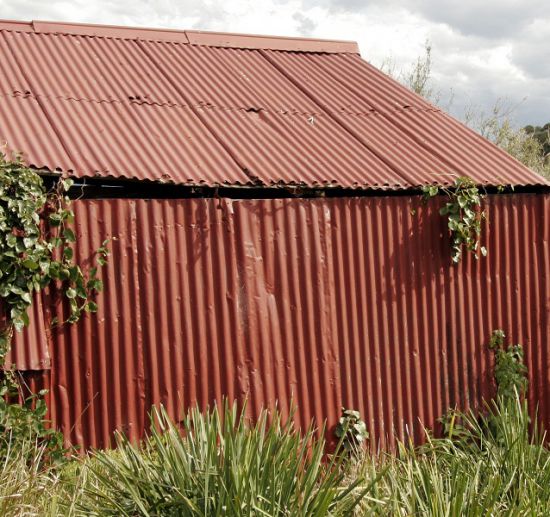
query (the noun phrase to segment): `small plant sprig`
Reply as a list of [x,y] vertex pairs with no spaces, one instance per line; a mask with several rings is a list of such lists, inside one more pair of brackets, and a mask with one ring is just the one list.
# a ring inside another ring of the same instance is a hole
[[475,258],[479,259],[479,253],[486,257],[487,251],[484,246],[480,246],[481,224],[486,217],[486,213],[481,207],[481,203],[484,196],[470,177],[458,177],[452,189],[429,185],[422,188],[424,202],[442,192],[446,194],[449,199],[444,206],[440,208],[440,214],[447,217],[447,224],[451,234],[452,250],[452,260],[455,264],[460,262],[463,254],[463,248],[473,253]]
[[505,347],[504,342],[506,336],[503,330],[498,329],[493,332],[490,340],[489,347],[495,354],[495,362],[494,375],[497,388],[497,395],[505,399],[513,399],[517,394],[523,396],[527,388],[527,368],[524,363],[524,351],[520,344]]
[[497,329],[492,332],[489,343],[489,349],[495,353],[495,363],[493,373],[497,391],[493,405],[485,405],[490,410],[474,414],[469,418],[464,419],[464,413],[457,409],[450,409],[440,420],[442,426],[443,436],[464,447],[478,446],[477,441],[471,439],[473,427],[485,437],[497,440],[503,440],[502,427],[499,423],[499,419],[491,409],[507,407],[514,415],[518,408],[518,401],[526,402],[525,397],[528,384],[527,375],[528,371],[524,361],[524,353],[521,344],[505,346],[505,340],[506,336],[503,330]]
[[369,435],[365,423],[361,418],[359,411],[342,408],[342,414],[335,429],[335,435],[342,443],[345,450],[352,451],[357,451],[363,442],[368,439]]

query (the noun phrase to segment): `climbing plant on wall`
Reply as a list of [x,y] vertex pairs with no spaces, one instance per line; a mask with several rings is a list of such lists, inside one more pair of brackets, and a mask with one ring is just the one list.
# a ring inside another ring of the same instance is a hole
[[[34,293],[54,284],[67,299],[69,310],[68,323],[76,322],[84,312],[94,312],[98,309],[93,296],[102,289],[102,284],[97,275],[99,267],[105,264],[108,254],[106,241],[95,253],[95,265],[85,271],[75,262],[73,248],[76,238],[71,225],[74,217],[68,192],[73,183],[71,179],[59,179],[49,191],[38,172],[28,167],[18,158],[11,160],[0,152],[0,366],[4,367],[0,380],[0,431],[4,431],[3,437],[14,433],[25,420],[39,419],[41,424],[45,412],[43,401],[39,401],[35,395],[21,404],[16,404],[11,401],[18,393],[19,386],[15,374],[5,362],[12,342],[13,332],[22,330],[29,322],[28,310],[32,303]],[[43,424],[40,432],[48,434]]]
[[452,188],[445,188],[433,185],[422,187],[424,201],[443,192],[447,197],[447,201],[440,209],[440,214],[447,217],[447,226],[451,235],[452,257],[453,263],[459,263],[463,255],[463,249],[473,253],[476,259],[487,254],[486,248],[480,245],[480,240],[482,221],[486,218],[486,214],[482,207],[482,200],[484,196],[471,178],[465,177],[458,177]]

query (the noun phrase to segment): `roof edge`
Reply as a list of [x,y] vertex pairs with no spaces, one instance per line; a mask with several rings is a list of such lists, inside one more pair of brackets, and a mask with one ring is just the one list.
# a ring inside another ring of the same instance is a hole
[[22,32],[45,33],[56,33],[70,35],[78,35],[127,39],[136,39],[171,42],[204,46],[232,48],[275,50],[284,51],[324,53],[348,53],[359,54],[358,43],[351,41],[272,36],[190,30],[162,29],[111,25],[89,24],[66,22],[4,20],[0,19],[0,30],[8,30]]

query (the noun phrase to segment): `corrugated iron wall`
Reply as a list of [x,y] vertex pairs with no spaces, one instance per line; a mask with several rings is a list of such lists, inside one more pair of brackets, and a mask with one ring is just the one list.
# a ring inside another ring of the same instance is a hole
[[[334,425],[343,406],[360,410],[381,446],[391,445],[393,432],[420,437],[422,424],[432,427],[449,406],[473,406],[492,394],[491,359],[486,346],[492,329],[503,328],[512,341],[525,345],[532,406],[538,403],[541,419],[550,424],[550,361],[548,348],[550,297],[550,196],[546,194],[490,195],[487,200],[488,220],[484,235],[489,257],[475,262],[469,254],[459,266],[450,266],[449,243],[437,198],[424,207],[419,196],[250,200],[213,199],[76,201],[74,205],[78,238],[77,260],[85,263],[104,238],[112,237],[112,258],[103,273],[106,291],[99,297],[99,314],[53,332],[50,354],[51,370],[32,374],[32,383],[49,383],[51,417],[73,443],[98,447],[109,445],[114,428],[142,437],[151,405],[163,402],[174,416],[196,401],[203,406],[224,395],[240,399],[248,396],[251,415],[278,402],[285,411],[292,397],[297,405],[299,422],[306,424],[313,418]],[[31,339],[20,345],[32,348]]]

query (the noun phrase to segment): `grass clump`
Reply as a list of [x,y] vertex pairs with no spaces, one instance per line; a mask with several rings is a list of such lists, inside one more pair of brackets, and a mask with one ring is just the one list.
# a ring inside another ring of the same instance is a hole
[[315,438],[312,428],[302,435],[295,430],[291,418],[284,424],[277,413],[262,412],[256,423],[250,425],[243,412],[227,405],[221,413],[217,407],[205,414],[196,409],[190,411],[180,427],[175,425],[162,410],[155,412],[151,436],[142,446],[133,445],[122,435],[117,436],[117,452],[98,452],[83,467],[87,480],[81,486],[77,509],[81,514],[103,516],[197,516],[201,515],[216,516],[226,515],[237,516],[261,515],[268,516],[316,516],[349,514],[362,495],[357,479],[344,486],[344,476],[338,459],[327,463],[324,459],[324,440]]
[[550,515],[550,452],[546,446],[544,436],[530,420],[526,401],[517,394],[511,397],[500,396],[488,405],[483,417],[472,413],[454,412],[451,417],[452,425],[444,438],[433,438],[428,432],[426,444],[416,448],[412,444],[400,443],[396,455],[385,454],[379,458],[365,456],[355,467],[352,477],[371,478],[383,470],[383,474],[370,494],[361,501],[359,514],[366,515],[480,516],[495,515],[522,515],[539,516]]
[[50,516],[59,515],[63,512],[59,507],[59,503],[62,486],[60,482],[60,470],[53,467],[47,460],[48,452],[46,446],[31,440],[18,440],[7,444],[0,463],[0,513],[3,517],[38,516]]
[[328,458],[324,453],[325,442],[310,429],[301,435],[289,422],[283,423],[277,413],[263,412],[253,425],[234,405],[202,413],[197,409],[190,410],[183,422],[175,424],[162,409],[153,414],[154,427],[149,438],[141,444],[132,444],[122,435],[117,436],[118,448],[112,451],[97,451],[59,466],[43,461],[43,448],[28,442],[25,450],[10,448],[1,466],[0,515],[135,516],[322,516],[337,515],[434,516],[550,516],[550,454],[544,435],[530,419],[525,398],[515,391],[513,395],[500,395],[481,413],[454,411],[448,416],[445,436],[437,438],[426,432],[426,443],[420,446],[401,442],[396,451],[374,454],[364,448],[361,455],[345,453]]

